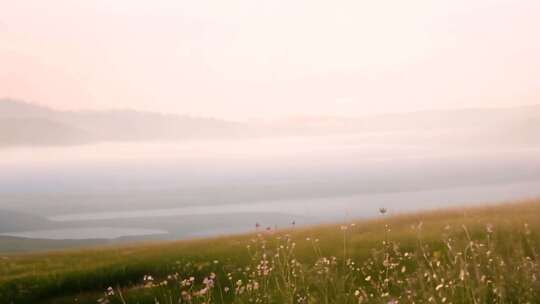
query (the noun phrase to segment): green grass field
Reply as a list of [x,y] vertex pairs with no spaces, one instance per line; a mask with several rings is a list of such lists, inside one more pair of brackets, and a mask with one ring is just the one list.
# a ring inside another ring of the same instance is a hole
[[153,243],[140,243],[118,247],[102,247],[29,254],[0,254],[0,303],[98,303],[105,303],[356,303],[540,303],[540,268],[537,260],[540,247],[540,199],[478,208],[444,210],[415,214],[381,215],[378,219],[287,230],[270,233],[265,232],[199,240]]

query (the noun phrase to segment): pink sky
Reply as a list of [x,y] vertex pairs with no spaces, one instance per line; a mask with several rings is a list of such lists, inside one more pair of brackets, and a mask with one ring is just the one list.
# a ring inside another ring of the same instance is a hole
[[269,1],[239,0],[222,1],[138,0],[52,0],[48,1],[0,0],[0,97],[18,98],[62,109],[96,109],[125,108],[238,119],[300,115],[354,115],[447,108],[505,106],[540,103],[540,2],[503,0],[451,1],[416,0],[406,1],[372,0],[358,1],[275,0]]

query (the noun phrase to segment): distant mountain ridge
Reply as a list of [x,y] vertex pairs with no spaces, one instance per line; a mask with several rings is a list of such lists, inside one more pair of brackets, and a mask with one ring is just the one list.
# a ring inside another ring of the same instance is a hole
[[[260,122],[242,123],[217,119],[163,114],[130,110],[88,111],[60,111],[12,99],[0,99],[0,146],[35,145],[73,145],[112,141],[175,141],[205,139],[228,139],[233,138],[330,135],[343,134],[360,134],[372,132],[386,132],[440,130],[449,133],[459,133],[457,140],[450,135],[449,140],[459,143],[485,141],[510,143],[515,142],[540,143],[540,105],[523,106],[511,108],[466,109],[426,111],[380,115],[364,117],[307,117],[264,123]],[[463,142],[463,134],[469,138]]]
[[34,116],[40,116],[52,113],[53,111],[49,108],[17,100],[13,99],[0,99],[0,116],[3,117],[9,116],[10,117],[18,117],[25,116],[23,117]]
[[238,133],[241,124],[218,119],[159,114],[150,112],[141,112],[129,110],[99,111],[59,111],[12,99],[0,99],[0,146],[25,145],[72,145],[108,141],[140,141],[173,140],[231,137]]

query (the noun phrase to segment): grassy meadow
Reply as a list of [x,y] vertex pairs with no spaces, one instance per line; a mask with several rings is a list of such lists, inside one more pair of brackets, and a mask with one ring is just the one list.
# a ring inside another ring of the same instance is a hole
[[383,209],[378,219],[276,231],[260,231],[250,234],[186,241],[141,243],[119,246],[99,247],[53,252],[21,254],[0,254],[0,303],[274,303],[540,303],[540,199],[475,208],[466,208],[397,215]]

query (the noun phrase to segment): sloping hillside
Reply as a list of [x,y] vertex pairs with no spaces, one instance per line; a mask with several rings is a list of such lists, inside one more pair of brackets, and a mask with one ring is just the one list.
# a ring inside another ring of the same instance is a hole
[[[450,265],[450,261],[444,258],[449,237],[454,250],[468,250],[468,244],[475,244],[478,251],[494,258],[502,258],[511,267],[540,249],[540,200],[472,209],[456,209],[414,214],[389,216],[385,213],[380,219],[273,232],[260,232],[259,236],[254,234],[188,241],[138,244],[119,247],[104,247],[26,255],[4,255],[0,261],[0,293],[5,304],[11,299],[16,303],[72,303],[75,297],[79,303],[94,303],[108,286],[114,286],[122,289],[128,303],[154,303],[154,298],[179,290],[179,285],[154,289],[140,289],[144,275],[151,275],[158,282],[177,272],[183,278],[193,276],[197,282],[210,272],[216,272],[221,284],[231,284],[227,279],[227,271],[236,276],[247,275],[248,270],[237,273],[235,269],[256,263],[260,257],[261,249],[269,254],[282,247],[295,252],[290,258],[305,265],[315,264],[323,257],[336,260],[337,273],[332,275],[332,282],[323,283],[337,288],[336,282],[342,280],[340,273],[345,258],[360,265],[380,257],[388,244],[400,252],[412,252],[417,259],[391,272],[397,276],[402,272],[411,276],[417,273],[414,268],[430,267],[424,259],[443,264],[447,272],[436,272],[446,277],[456,274],[459,282],[460,269]],[[352,287],[369,289],[371,285],[364,276]],[[504,276],[528,285],[527,277],[516,277],[509,270]],[[529,296],[540,291],[533,286],[528,290],[524,290],[522,296]],[[480,283],[482,278],[472,277],[466,281],[473,285]],[[437,283],[433,285],[433,296],[441,300],[444,295],[435,290]],[[353,288],[352,293],[341,292],[350,300],[357,296]],[[320,276],[308,277],[315,285]],[[212,302],[233,302],[220,300],[218,293]],[[483,258],[475,263],[491,263]],[[479,296],[484,296],[483,289],[478,287]],[[340,294],[327,294],[334,299]],[[116,297],[110,301],[121,303]],[[331,303],[345,303],[333,299]],[[525,252],[520,248],[526,243]],[[375,282],[381,278],[371,277]],[[198,297],[197,304],[204,299]],[[467,300],[460,303],[474,303]]]

